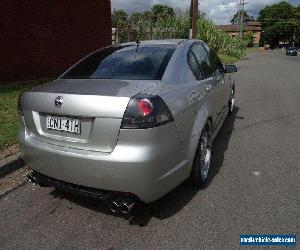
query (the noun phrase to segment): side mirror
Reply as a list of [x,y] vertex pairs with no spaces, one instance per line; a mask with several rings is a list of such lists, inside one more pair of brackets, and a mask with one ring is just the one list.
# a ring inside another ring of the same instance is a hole
[[237,72],[237,67],[234,65],[225,65],[225,73],[233,73]]

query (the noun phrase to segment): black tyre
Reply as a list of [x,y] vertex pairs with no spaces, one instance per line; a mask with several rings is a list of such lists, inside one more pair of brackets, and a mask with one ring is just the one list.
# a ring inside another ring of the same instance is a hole
[[206,182],[208,178],[208,175],[211,163],[211,148],[212,144],[211,137],[211,126],[209,122],[205,125],[205,126],[202,132],[197,149],[195,156],[192,170],[191,175],[191,183],[195,186],[203,186]]

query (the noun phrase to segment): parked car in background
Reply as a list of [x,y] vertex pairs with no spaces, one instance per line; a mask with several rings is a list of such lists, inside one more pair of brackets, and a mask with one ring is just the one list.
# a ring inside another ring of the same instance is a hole
[[288,47],[286,51],[286,55],[289,56],[287,55],[292,56],[297,56],[297,48],[293,47]]
[[34,170],[30,177],[32,181],[94,198],[106,200],[112,211],[127,214],[137,201],[153,202],[169,192],[189,177],[193,185],[203,185],[207,180],[212,158],[211,149],[212,143],[228,114],[234,111],[235,83],[228,74],[238,71],[234,65],[223,66],[216,53],[203,42],[196,40],[161,40],[129,43],[106,48],[90,54],[68,70],[58,79],[48,84],[24,92],[20,98],[19,110],[23,120],[19,135],[19,140],[26,163]]

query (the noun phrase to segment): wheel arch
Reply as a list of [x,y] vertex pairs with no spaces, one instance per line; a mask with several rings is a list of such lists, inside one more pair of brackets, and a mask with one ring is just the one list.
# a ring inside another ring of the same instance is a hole
[[187,153],[187,158],[189,161],[189,172],[191,172],[193,165],[194,159],[198,145],[201,134],[205,125],[209,122],[211,127],[213,126],[212,121],[212,116],[207,104],[204,104],[199,110],[196,116],[191,135],[189,142]]

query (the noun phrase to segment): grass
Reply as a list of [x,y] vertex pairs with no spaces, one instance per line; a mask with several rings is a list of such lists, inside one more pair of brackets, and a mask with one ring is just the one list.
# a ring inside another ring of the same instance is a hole
[[40,79],[17,84],[0,86],[0,151],[1,151],[10,146],[15,144],[17,141],[17,135],[19,127],[19,116],[17,108],[18,102],[18,98],[21,92],[25,89],[45,83],[50,81],[48,79]]
[[219,56],[221,60],[223,63],[224,64],[232,64],[237,62],[241,59],[237,57],[236,57],[223,54],[219,54]]

